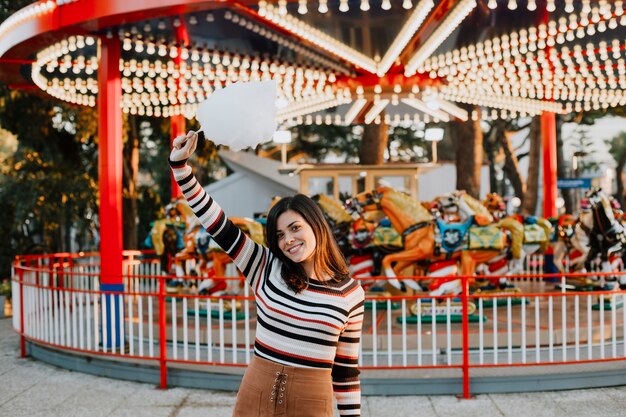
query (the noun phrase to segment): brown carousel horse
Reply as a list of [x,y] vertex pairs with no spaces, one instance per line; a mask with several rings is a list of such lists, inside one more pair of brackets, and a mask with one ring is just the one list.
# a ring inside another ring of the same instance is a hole
[[[485,262],[497,255],[499,251],[487,250],[457,250],[449,252],[436,253],[439,247],[436,243],[440,239],[436,235],[436,219],[424,206],[407,195],[388,187],[380,187],[373,191],[360,193],[347,202],[348,210],[356,210],[371,211],[382,210],[389,219],[393,227],[401,234],[404,245],[403,250],[386,255],[382,261],[382,268],[390,283],[397,289],[402,289],[403,285],[396,278],[407,268],[412,266],[421,261],[429,261],[444,260],[452,258],[460,259],[461,269],[461,275],[472,276],[478,264]],[[416,282],[412,280],[404,280],[403,284],[415,291],[421,291],[422,287]],[[443,240],[459,234],[459,230],[451,229],[449,234],[444,234]],[[458,278],[447,278],[438,282],[443,285]]]
[[453,221],[470,224],[469,233],[469,249],[492,249],[498,251],[498,254],[477,266],[476,272],[489,278],[477,280],[475,284],[482,291],[499,291],[515,292],[519,290],[509,281],[508,276],[521,272],[523,265],[523,253],[522,249],[523,233],[523,226],[518,220],[511,218],[498,219],[478,200],[463,191],[457,191],[439,196],[430,204],[434,214],[444,221]]
[[496,193],[489,193],[482,203],[489,211],[493,215],[495,219],[501,221],[507,219],[511,219],[519,221],[523,226],[523,242],[522,242],[524,254],[543,253],[547,250],[550,244],[550,238],[552,231],[552,225],[547,219],[539,217],[532,216],[512,215],[508,215],[506,209],[506,204],[503,198]]

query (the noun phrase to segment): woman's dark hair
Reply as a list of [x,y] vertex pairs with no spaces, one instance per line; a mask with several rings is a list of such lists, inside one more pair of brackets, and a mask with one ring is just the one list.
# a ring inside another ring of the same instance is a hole
[[301,265],[290,260],[278,246],[277,223],[279,216],[289,210],[296,212],[310,225],[316,238],[316,246],[313,256],[316,277],[329,276],[335,281],[340,281],[350,276],[346,261],[337,244],[319,206],[308,196],[299,193],[294,196],[281,198],[270,210],[267,218],[266,231],[266,238],[268,247],[283,263],[281,275],[285,282],[294,292],[298,293],[307,287],[309,283],[309,278]]

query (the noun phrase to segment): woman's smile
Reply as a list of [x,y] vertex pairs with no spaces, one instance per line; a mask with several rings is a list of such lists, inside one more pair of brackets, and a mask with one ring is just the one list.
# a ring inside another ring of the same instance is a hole
[[316,245],[316,239],[313,231],[311,227],[300,214],[292,210],[287,210],[278,217],[277,222],[277,231],[278,245],[281,251],[292,261],[296,263],[304,263],[303,267],[307,270],[309,265],[312,266],[312,260]]

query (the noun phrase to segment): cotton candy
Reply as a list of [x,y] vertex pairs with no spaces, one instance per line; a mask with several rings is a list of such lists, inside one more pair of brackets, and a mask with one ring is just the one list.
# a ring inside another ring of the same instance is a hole
[[209,98],[198,106],[196,118],[205,134],[206,138],[219,145],[227,145],[233,150],[238,150],[248,147],[254,147],[261,143],[269,141],[277,128],[276,119],[276,82],[272,80],[259,82],[238,82],[220,90],[216,90]]

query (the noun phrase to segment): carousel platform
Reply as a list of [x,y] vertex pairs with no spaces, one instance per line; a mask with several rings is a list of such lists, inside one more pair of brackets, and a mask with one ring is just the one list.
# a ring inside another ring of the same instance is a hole
[[[12,330],[10,319],[1,319],[0,324],[0,374],[3,382],[0,387],[0,415],[23,416],[112,416],[197,416],[230,417],[236,394],[232,392],[179,388],[164,390],[155,389],[154,382],[142,383],[116,380],[58,368],[42,362],[19,358],[19,335]],[[455,395],[421,396],[414,395],[377,397],[367,396],[363,398],[362,417],[377,417],[383,415],[402,417],[415,416],[415,410],[420,410],[419,415],[425,417],[448,415],[483,416],[503,416],[507,417],[530,416],[571,417],[597,415],[612,417],[621,416],[626,405],[626,386],[577,390],[508,394],[478,394],[470,400],[459,400]]]

